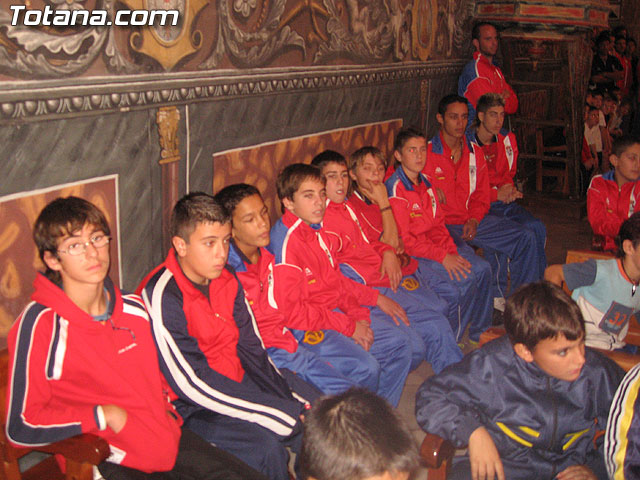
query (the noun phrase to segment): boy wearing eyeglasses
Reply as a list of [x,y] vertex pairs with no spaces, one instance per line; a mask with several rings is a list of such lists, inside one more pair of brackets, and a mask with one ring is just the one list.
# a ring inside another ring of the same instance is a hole
[[167,390],[159,369],[156,351],[149,326],[149,318],[140,297],[121,293],[107,275],[110,263],[110,230],[104,214],[90,202],[76,197],[55,199],[43,209],[35,223],[33,236],[46,271],[36,277],[32,299],[13,326],[8,337],[9,359],[9,393],[7,405],[7,437],[17,446],[35,446],[54,442],[83,433],[92,433],[103,438],[109,443],[111,454],[98,468],[104,479],[133,480],[151,478],[155,480],[245,478],[265,479],[231,455],[210,445],[194,433],[182,427],[182,420],[168,399]]

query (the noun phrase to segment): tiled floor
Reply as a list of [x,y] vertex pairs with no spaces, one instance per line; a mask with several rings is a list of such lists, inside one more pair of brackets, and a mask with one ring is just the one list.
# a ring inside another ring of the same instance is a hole
[[[549,264],[564,263],[567,249],[588,249],[591,241],[591,230],[584,212],[584,203],[570,200],[538,195],[529,195],[527,199],[526,208],[545,223],[547,230],[546,256]],[[424,362],[410,374],[406,382],[398,408],[399,413],[409,426],[419,445],[422,441],[424,434],[416,422],[414,409],[416,391],[424,380],[434,373],[428,363]],[[422,469],[414,475],[413,480],[424,480],[428,477],[426,470]],[[465,352],[471,350],[467,346]]]

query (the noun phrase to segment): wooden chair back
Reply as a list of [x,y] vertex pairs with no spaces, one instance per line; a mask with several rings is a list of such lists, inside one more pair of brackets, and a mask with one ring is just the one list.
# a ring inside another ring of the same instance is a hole
[[[8,384],[8,371],[9,357],[7,349],[1,349],[0,354],[0,419],[0,479],[5,480],[93,480],[93,466],[102,462],[109,456],[109,444],[101,438],[94,435],[85,434],[48,445],[29,448],[20,448],[13,445],[8,441],[5,431],[6,423],[6,404]],[[48,455],[41,461],[22,473],[19,466],[19,459],[33,452],[41,452],[54,455]],[[56,459],[55,454],[62,455],[66,460],[66,473],[62,472]]]

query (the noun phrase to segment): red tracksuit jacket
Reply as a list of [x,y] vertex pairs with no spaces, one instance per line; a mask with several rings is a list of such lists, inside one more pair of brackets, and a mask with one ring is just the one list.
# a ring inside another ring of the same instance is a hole
[[490,202],[497,202],[497,189],[507,184],[514,185],[513,179],[517,170],[517,165],[518,149],[515,137],[513,133],[503,129],[496,137],[496,141],[491,144],[481,146],[487,166],[490,188]]

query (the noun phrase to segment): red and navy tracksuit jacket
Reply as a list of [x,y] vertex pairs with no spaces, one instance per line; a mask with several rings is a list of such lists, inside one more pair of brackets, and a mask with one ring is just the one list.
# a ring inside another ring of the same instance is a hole
[[[92,433],[105,439],[110,444],[111,454],[108,461],[146,472],[171,470],[174,466],[181,434],[181,421],[168,399],[158,364],[156,351],[149,327],[149,318],[140,297],[133,295],[122,295],[117,287],[106,277],[104,285],[109,294],[111,313],[109,322],[102,324],[74,304],[65,292],[39,273],[34,282],[33,300],[25,309],[12,327],[8,337],[9,359],[9,380],[6,433],[12,444],[28,446],[44,445],[83,433]],[[115,404],[128,411],[126,426],[117,434],[108,426],[98,405]]]
[[628,182],[619,187],[614,177],[614,170],[594,176],[587,191],[587,206],[588,218],[594,233],[605,237],[604,250],[616,250],[615,238],[622,223],[636,211],[636,206],[640,197],[640,181]]

